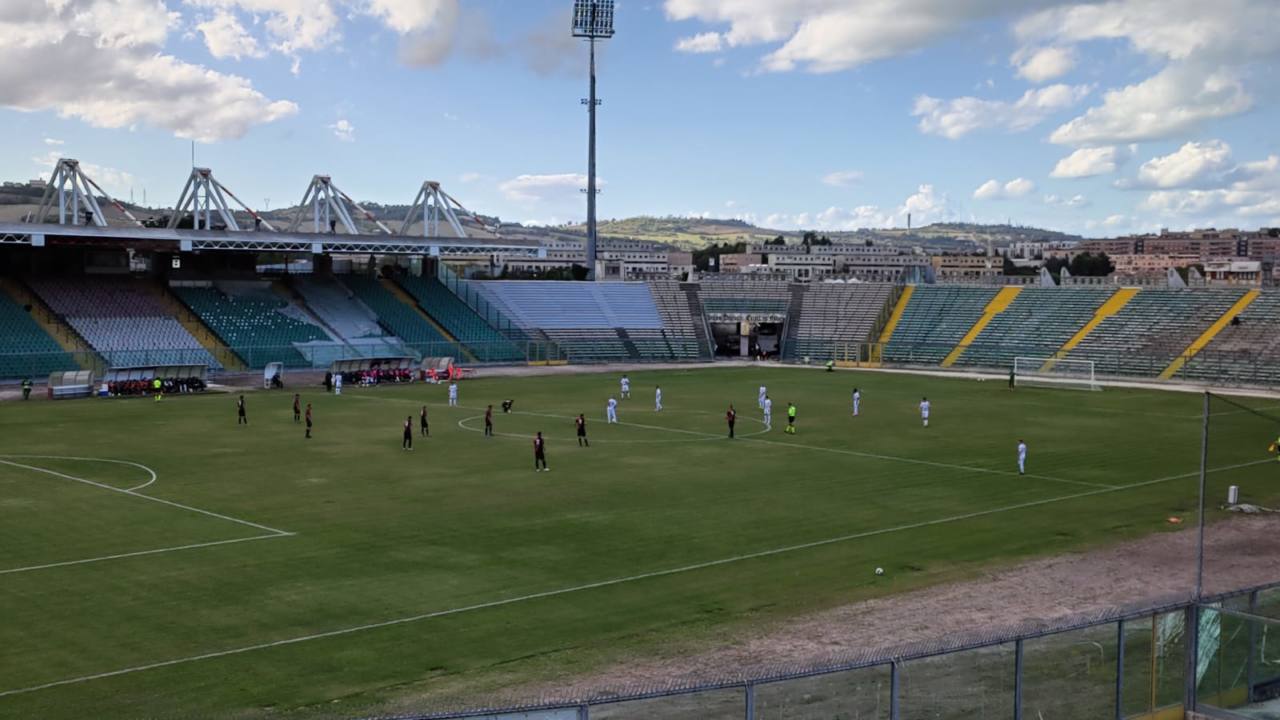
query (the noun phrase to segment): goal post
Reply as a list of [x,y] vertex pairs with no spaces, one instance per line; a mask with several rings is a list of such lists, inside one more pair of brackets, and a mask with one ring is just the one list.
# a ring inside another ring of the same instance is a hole
[[1097,382],[1095,374],[1095,363],[1090,360],[1063,359],[1050,357],[1029,357],[1019,356],[1014,358],[1013,370],[1015,387],[1048,387],[1064,389],[1101,390],[1102,386]]

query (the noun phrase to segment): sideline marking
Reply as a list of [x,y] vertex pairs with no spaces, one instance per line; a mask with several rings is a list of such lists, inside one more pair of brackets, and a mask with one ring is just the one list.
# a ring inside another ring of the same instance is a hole
[[[656,571],[437,611],[224,650],[162,661],[9,690],[0,691],[0,698],[183,664],[307,642],[460,614],[644,580],[675,575],[750,560],[881,535],[956,522],[1086,497],[1113,493],[1196,476],[1199,470],[1112,488],[1103,488],[942,518],[797,544],[663,570]],[[1211,473],[1276,462],[1273,458],[1210,469]]]

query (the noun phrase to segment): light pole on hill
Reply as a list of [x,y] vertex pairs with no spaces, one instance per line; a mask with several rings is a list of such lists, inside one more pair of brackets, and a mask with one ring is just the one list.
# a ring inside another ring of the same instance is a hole
[[588,107],[589,118],[588,159],[586,260],[588,280],[595,280],[597,232],[596,207],[596,109],[599,104],[596,95],[595,49],[596,41],[613,37],[614,0],[574,0],[573,13],[573,37],[587,38],[589,46],[589,97],[581,101]]

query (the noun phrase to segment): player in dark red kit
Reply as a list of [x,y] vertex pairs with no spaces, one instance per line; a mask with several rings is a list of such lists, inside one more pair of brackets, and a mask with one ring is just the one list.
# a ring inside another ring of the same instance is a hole
[[311,403],[307,403],[305,413],[305,438],[309,440],[312,436],[313,419]]
[[299,394],[294,394],[293,403],[292,407],[293,411],[293,420],[296,424],[301,422],[301,411],[300,398]]
[[484,418],[484,435],[487,437],[492,437],[494,433],[493,430],[493,423],[492,419],[493,413],[493,406],[488,404]]
[[237,401],[238,425],[242,424],[246,425],[248,424],[246,412],[245,400],[243,395],[240,395]]
[[728,427],[728,438],[733,439],[735,436],[734,432],[736,420],[736,411],[733,405],[731,404],[726,413],[726,420]]
[[546,461],[545,452],[545,442],[541,432],[537,432],[533,442],[535,457],[535,471],[550,471]]
[[407,416],[403,426],[403,430],[402,449],[407,450],[412,450],[412,431],[413,427],[412,416]]
[[427,405],[423,405],[420,412],[420,432],[422,436],[429,436],[428,415]]
[[589,441],[587,437],[586,428],[585,416],[581,413],[575,420],[578,445],[581,447],[589,447]]

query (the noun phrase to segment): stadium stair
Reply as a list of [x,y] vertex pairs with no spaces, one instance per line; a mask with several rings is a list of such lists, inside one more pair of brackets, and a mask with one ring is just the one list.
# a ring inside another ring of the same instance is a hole
[[248,366],[206,325],[165,286],[153,286],[158,300],[168,309],[174,319],[212,355],[225,370],[235,372],[248,371]]
[[906,285],[903,290],[893,310],[879,337],[879,343],[883,345],[889,342],[904,314],[911,298],[914,293],[915,287],[911,285]]
[[681,287],[686,296],[694,322],[694,332],[698,339],[700,351],[705,353],[704,359],[714,359],[714,349],[711,339],[711,334],[707,324],[705,312],[698,295],[698,285],[694,283],[682,283]]
[[408,306],[435,329],[439,334],[449,342],[455,344],[469,362],[476,362],[476,358],[455,336],[450,333],[424,310],[414,297],[393,280],[382,277],[378,282],[398,300]]
[[1124,308],[1139,292],[1139,288],[1126,287],[1117,290],[1115,294],[1099,307],[1094,317],[1072,336],[1040,370],[1046,372],[1052,369],[1057,360],[1063,358],[1086,338],[1106,319],[1114,315]]
[[792,359],[796,357],[799,338],[800,319],[803,309],[804,299],[808,286],[796,283],[790,285],[790,300],[785,323],[783,339],[782,357]]
[[68,324],[59,318],[38,296],[22,283],[8,278],[0,278],[0,289],[6,292],[18,305],[30,307],[30,316],[59,346],[73,357],[77,365],[86,370],[105,367],[105,363],[85,340]]
[[946,358],[941,362],[941,367],[951,367],[964,353],[972,343],[995,316],[1005,311],[1022,290],[1021,286],[1003,287],[986,307],[982,315]]
[[1249,291],[1242,297],[1195,340],[1158,376],[1162,379],[1168,379],[1172,377],[1193,357],[1197,354],[1239,315],[1251,305],[1262,293],[1255,289]]
[[637,361],[643,359],[642,354],[625,328],[619,327],[613,329],[632,359]]

